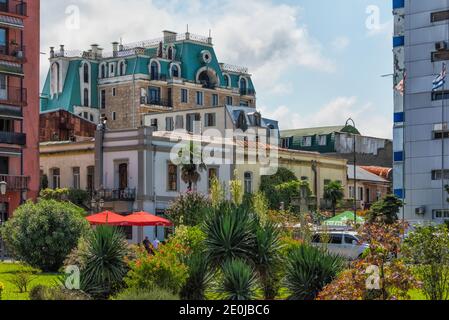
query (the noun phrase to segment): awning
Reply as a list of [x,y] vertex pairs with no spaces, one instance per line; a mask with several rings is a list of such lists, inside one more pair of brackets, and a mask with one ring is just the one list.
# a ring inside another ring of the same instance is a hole
[[25,28],[24,27],[23,20],[19,18],[4,15],[0,15],[0,25],[10,27],[21,29]]
[[123,225],[124,221],[124,217],[113,212],[107,211],[106,211],[90,216],[86,218],[88,222],[92,225],[110,225],[119,226]]
[[130,226],[151,227],[149,226],[158,227],[156,226],[164,227],[168,227],[173,226],[173,223],[168,220],[161,217],[156,216],[146,212],[139,212],[125,217],[125,225]]
[[[354,212],[352,211],[347,211],[345,212],[325,221],[323,224],[329,226],[347,226],[348,222],[353,222],[354,220]],[[365,219],[359,216],[357,216],[357,223],[362,223],[362,225],[365,221]]]

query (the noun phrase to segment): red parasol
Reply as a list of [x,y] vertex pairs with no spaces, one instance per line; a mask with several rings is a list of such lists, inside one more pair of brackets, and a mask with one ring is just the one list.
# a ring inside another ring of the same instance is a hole
[[138,212],[131,215],[124,217],[125,221],[125,225],[130,226],[139,226],[143,227],[150,226],[155,226],[168,227],[173,226],[173,223],[168,220],[161,217],[156,216],[146,212]]
[[86,218],[91,225],[108,225],[123,226],[125,223],[125,217],[124,217],[113,212],[107,211],[105,211],[100,213],[90,216]]

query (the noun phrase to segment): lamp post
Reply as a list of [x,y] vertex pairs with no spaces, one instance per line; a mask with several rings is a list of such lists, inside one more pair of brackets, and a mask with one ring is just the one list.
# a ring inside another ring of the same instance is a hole
[[91,207],[92,213],[99,212],[104,208],[105,202],[101,195],[102,195],[102,191],[98,191],[100,192],[96,192],[91,201]]
[[[357,164],[356,143],[356,134],[352,132],[353,142],[353,152],[354,172],[354,222],[357,223]],[[352,126],[355,130],[356,126],[354,120],[350,118],[346,121],[345,128],[351,126],[350,122],[351,124],[352,122]]]

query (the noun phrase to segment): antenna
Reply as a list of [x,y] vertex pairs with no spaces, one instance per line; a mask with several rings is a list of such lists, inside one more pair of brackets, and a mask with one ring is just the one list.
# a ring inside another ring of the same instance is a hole
[[189,24],[187,24],[187,33],[189,33]]

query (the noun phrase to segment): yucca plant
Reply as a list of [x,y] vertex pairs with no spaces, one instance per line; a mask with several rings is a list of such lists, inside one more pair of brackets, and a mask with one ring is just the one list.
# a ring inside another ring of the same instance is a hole
[[186,263],[188,270],[188,277],[186,283],[181,290],[180,295],[183,300],[188,300],[199,301],[206,300],[205,293],[213,277],[213,273],[210,269],[207,257],[203,252],[197,252],[187,258]]
[[255,218],[253,214],[249,213],[248,208],[227,203],[224,203],[216,208],[214,208],[208,216],[203,226],[206,237],[205,243],[207,256],[212,267],[216,268],[222,265],[226,261],[234,259],[242,259],[248,261],[252,261],[254,254],[256,226],[257,226]]
[[217,290],[218,293],[222,296],[223,300],[240,301],[245,301],[252,300],[255,298],[257,287],[257,277],[253,268],[244,261],[240,259],[231,259],[223,263],[222,270],[222,280]]
[[330,254],[325,250],[307,245],[303,245],[290,253],[287,259],[285,284],[290,292],[289,300],[314,300],[324,287],[333,281],[338,274],[344,267],[344,260],[339,256]]
[[257,228],[254,258],[254,262],[255,268],[259,276],[264,296],[266,300],[274,300],[279,290],[279,280],[278,273],[281,260],[280,251],[282,247],[281,242],[281,236],[279,228],[271,222],[267,222],[266,224]]
[[103,226],[98,226],[86,239],[86,243],[82,252],[80,252],[84,265],[81,271],[81,282],[82,290],[98,298],[106,298],[117,291],[121,286],[128,269],[125,259],[128,252],[128,246],[124,234],[117,227]]

